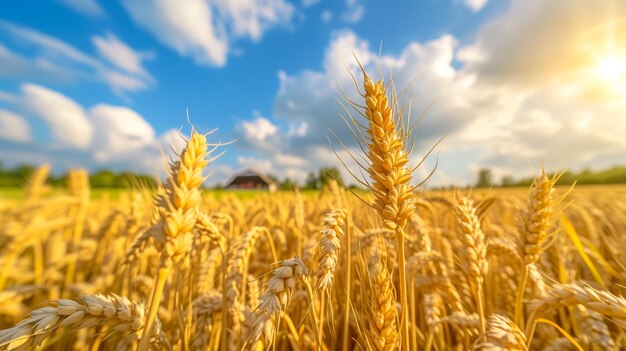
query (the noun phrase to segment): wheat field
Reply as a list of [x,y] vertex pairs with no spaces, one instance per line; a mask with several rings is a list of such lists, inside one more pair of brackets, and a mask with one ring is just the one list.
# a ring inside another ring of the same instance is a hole
[[383,82],[375,82],[365,74],[362,89],[363,100],[346,102],[360,113],[346,119],[362,147],[363,183],[369,191],[354,194],[333,181],[319,193],[283,192],[240,199],[235,195],[217,196],[200,188],[219,148],[206,140],[211,137],[192,130],[185,147],[168,166],[169,177],[156,191],[129,189],[115,198],[91,196],[87,173],[83,170],[71,171],[66,195],[45,196],[48,169],[42,166],[24,187],[25,199],[2,202],[0,211],[0,350],[472,350],[617,350],[626,348],[626,256],[626,187],[555,187],[556,177],[539,170],[530,189],[429,191],[415,186],[414,165],[409,165],[410,133],[393,93],[389,95]]

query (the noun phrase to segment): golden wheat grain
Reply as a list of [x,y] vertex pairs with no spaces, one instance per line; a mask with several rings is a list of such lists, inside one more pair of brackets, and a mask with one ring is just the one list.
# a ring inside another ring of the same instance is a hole
[[306,266],[298,257],[279,262],[280,266],[271,272],[271,276],[265,285],[264,290],[259,299],[259,305],[246,320],[246,324],[250,329],[250,333],[246,341],[245,345],[251,349],[255,349],[257,343],[261,343],[264,347],[268,347],[273,341],[276,333],[275,328],[281,311],[286,309],[297,282],[302,276],[308,274],[308,270]]
[[567,306],[582,305],[592,311],[594,311],[608,317],[615,323],[622,328],[626,328],[626,300],[624,297],[615,295],[605,290],[599,290],[583,283],[577,283],[563,284],[555,283],[547,294],[547,295],[531,301],[529,308],[534,311],[544,313],[551,309]]
[[323,222],[323,227],[317,250],[317,254],[318,270],[316,274],[318,278],[317,288],[320,290],[327,290],[331,288],[336,267],[338,263],[338,256],[340,248],[340,241],[339,237],[343,235],[343,227],[346,217],[346,211],[343,209],[332,211],[325,216]]
[[[143,306],[132,302],[126,298],[112,294],[107,296],[99,294],[95,295],[86,295],[76,299],[63,299],[54,301],[55,306],[45,307],[32,311],[29,316],[14,327],[0,331],[0,347],[9,350],[25,350],[39,345],[55,331],[60,328],[81,329],[105,324],[110,326],[115,331],[124,333],[127,337],[138,338],[140,331],[145,327],[145,316]],[[158,319],[148,334],[151,342],[158,342],[161,336],[160,323]]]
[[369,278],[371,280],[369,284],[367,312],[367,323],[369,327],[369,335],[376,350],[392,350],[396,348],[399,339],[396,321],[396,312],[395,299],[391,277],[386,267],[382,262],[381,257],[373,257],[370,265]]
[[491,314],[487,320],[486,341],[487,344],[492,346],[501,347],[504,349],[514,351],[527,351],[526,342],[526,338],[523,332],[511,320],[504,316],[496,314]]

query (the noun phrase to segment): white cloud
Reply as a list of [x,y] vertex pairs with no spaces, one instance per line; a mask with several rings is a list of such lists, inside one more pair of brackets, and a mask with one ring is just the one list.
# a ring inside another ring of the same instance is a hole
[[[5,101],[22,111],[24,116],[39,119],[45,123],[45,130],[50,130],[50,135],[37,135],[37,139],[31,136],[30,128],[24,117],[4,110],[0,110],[0,159],[10,164],[28,163],[32,164],[51,163],[59,170],[64,170],[68,167],[84,167],[92,170],[104,167],[116,170],[131,170],[145,172],[152,174],[163,174],[163,155],[171,156],[182,148],[182,141],[177,130],[170,130],[158,137],[153,127],[137,112],[127,107],[100,103],[87,109],[72,99],[58,92],[42,86],[28,83],[22,85],[20,94],[13,95]],[[161,153],[160,144],[165,152]],[[170,150],[171,143],[175,151]]]
[[186,145],[186,141],[183,136],[181,131],[177,129],[169,129],[161,135],[159,139],[159,143],[164,149],[165,154],[171,157],[179,153],[183,150]]
[[109,84],[113,92],[117,93],[118,95],[122,95],[126,91],[130,91],[132,92],[146,89],[148,85],[145,80],[142,79],[135,76],[128,75],[112,70],[106,70],[102,72],[102,79]]
[[346,0],[346,8],[341,15],[341,20],[348,23],[357,23],[361,20],[365,13],[365,7],[357,0]]
[[57,0],[62,4],[78,12],[91,17],[102,17],[105,13],[104,11],[97,1],[98,0]]
[[[517,0],[512,2],[507,12],[482,26],[475,42],[459,50],[458,57],[464,64],[462,71],[477,78],[472,88],[472,95],[476,96],[490,90],[497,96],[507,96],[510,100],[509,107],[494,115],[493,103],[483,104],[485,112],[459,134],[454,142],[475,145],[477,157],[471,167],[489,166],[504,174],[530,174],[529,163],[537,165],[542,159],[558,168],[605,167],[623,162],[623,155],[626,151],[626,122],[624,90],[607,84],[592,74],[597,57],[603,55],[608,37],[622,37],[626,32],[626,25],[613,16],[626,13],[626,4],[608,0],[596,2],[558,0],[549,2]],[[615,42],[613,48],[616,52],[626,54],[626,44]]]
[[284,25],[290,22],[295,11],[293,5],[283,0],[265,0],[261,1],[249,0],[231,1],[233,0],[216,0],[212,1],[219,16],[217,16],[219,23],[224,27],[229,29],[229,35],[232,39],[241,38],[249,38],[255,40],[259,40],[265,31],[275,25]]
[[92,36],[92,41],[98,52],[101,56],[117,67],[129,73],[136,74],[145,77],[149,77],[149,75],[142,65],[142,60],[153,58],[154,54],[147,52],[140,52],[136,51],[119,39],[112,33],[108,33],[106,37],[96,36]]
[[115,92],[121,95],[127,91],[136,91],[145,89],[154,83],[154,79],[142,67],[138,57],[146,58],[145,54],[138,53],[111,34],[106,38],[101,38],[94,40],[94,44],[107,61],[103,61],[83,52],[63,41],[30,28],[0,20],[0,29],[5,31],[22,47],[36,48],[35,54],[28,58],[0,45],[0,75],[44,82],[62,82],[82,80],[95,80],[106,84]]
[[155,132],[151,125],[141,116],[136,112],[126,107],[120,106],[114,106],[100,103],[89,110],[89,115],[94,128],[98,132],[98,136],[93,142],[94,154],[97,160],[103,162],[116,157],[124,157],[126,153],[131,153],[149,146],[154,146],[155,140]]
[[267,159],[260,159],[252,157],[238,156],[237,159],[237,163],[243,168],[251,168],[259,172],[268,173],[272,171],[272,162]]
[[228,47],[223,29],[213,27],[214,18],[213,12],[207,2],[200,0],[192,0],[181,2],[142,0],[123,0],[122,3],[135,23],[152,33],[162,43],[175,49],[179,54],[192,57],[198,63],[220,66],[225,65]]
[[307,165],[307,159],[303,157],[299,156],[280,153],[276,153],[274,156],[274,159],[277,165],[288,167],[294,167],[301,168]]
[[308,124],[306,121],[302,121],[302,122],[290,124],[287,132],[287,136],[290,137],[303,137],[307,135],[308,129]]
[[84,110],[79,104],[60,93],[41,86],[27,83],[22,86],[22,90],[23,98],[22,103],[24,108],[46,122],[49,127],[55,143],[77,149],[85,149],[90,145],[94,130]]
[[98,61],[70,45],[58,39],[29,28],[4,21],[0,21],[0,26],[12,35],[19,40],[33,44],[41,48],[44,56],[53,56],[58,55],[75,62],[83,64],[92,67],[97,67],[100,65]]
[[236,129],[240,135],[244,144],[254,148],[271,149],[275,142],[279,130],[277,126],[268,119],[258,115],[254,120],[241,122],[236,127]]
[[[370,50],[369,42],[359,37],[353,32],[348,30],[333,32],[331,40],[328,46],[325,50],[323,63],[326,70],[325,74],[341,75],[345,76],[346,65],[350,71],[355,71],[359,67],[358,62],[353,58],[356,57],[364,66],[373,61],[377,55]],[[316,95],[322,94],[319,91]]]
[[9,140],[19,142],[27,142],[31,140],[30,127],[28,123],[23,117],[16,114],[12,112],[6,110],[0,109],[0,139]]
[[488,0],[463,0],[463,3],[473,11],[476,12],[480,11],[483,7],[487,4]]
[[266,31],[274,26],[288,24],[293,16],[295,10],[293,6],[283,0],[266,0],[262,1],[246,0],[237,1],[217,0],[189,0],[182,2],[175,2],[164,0],[122,0],[123,5],[135,23],[153,34],[159,41],[177,51],[180,55],[192,57],[196,63],[216,66],[220,67],[226,64],[228,54],[231,50],[231,44],[238,39],[245,38],[259,40]]
[[[507,11],[502,15],[484,24],[479,31],[476,40],[465,49],[473,53],[467,57],[460,57],[465,61],[467,69],[477,72],[482,79],[505,81],[509,83],[537,84],[570,81],[585,70],[594,65],[594,60],[606,50],[610,37],[621,38],[626,34],[626,24],[623,20],[626,9],[626,3],[609,0],[590,2],[584,0],[524,1],[512,1]],[[616,39],[613,50],[626,51],[626,44]]]

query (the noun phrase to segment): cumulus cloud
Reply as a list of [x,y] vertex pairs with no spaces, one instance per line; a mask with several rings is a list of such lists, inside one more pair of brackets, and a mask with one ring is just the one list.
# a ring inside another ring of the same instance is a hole
[[623,162],[626,144],[622,136],[626,131],[626,117],[623,87],[605,83],[595,72],[598,58],[607,53],[607,45],[617,53],[626,54],[626,46],[621,42],[610,43],[610,37],[618,38],[626,35],[626,26],[617,15],[626,13],[625,4],[609,1],[599,1],[592,5],[584,1],[514,1],[505,14],[483,25],[475,41],[459,50],[458,57],[464,64],[462,71],[477,78],[472,90],[474,96],[489,89],[510,98],[509,111],[488,117],[480,116],[457,136],[458,142],[483,143],[483,147],[476,151],[477,156],[472,167],[489,166],[509,174],[529,174],[528,162],[536,164],[542,159],[559,168],[604,167]]
[[57,0],[62,4],[72,9],[73,10],[85,15],[92,17],[102,17],[105,13],[104,11],[97,1],[98,0]]
[[538,0],[526,1],[517,0],[512,2],[505,14],[490,21],[482,26],[474,43],[464,48],[460,57],[466,64],[467,69],[478,73],[481,79],[505,80],[509,83],[520,82],[531,84],[570,80],[594,65],[594,60],[607,49],[606,45],[613,45],[615,50],[626,51],[626,44],[620,41],[609,44],[611,35],[615,38],[623,38],[626,33],[626,25],[623,18],[626,13],[626,3],[607,0],[592,2],[581,0],[558,0],[547,2]]
[[43,82],[61,82],[84,81],[96,80],[109,86],[115,92],[121,95],[128,91],[132,92],[146,89],[155,82],[141,64],[142,60],[149,58],[149,54],[135,51],[111,33],[106,37],[94,37],[94,45],[104,60],[99,59],[84,52],[61,40],[27,27],[0,20],[0,30],[5,31],[21,47],[27,47],[35,50],[35,54],[28,57],[0,44],[0,76],[6,76]]
[[114,106],[100,103],[89,110],[89,115],[94,128],[98,133],[98,138],[93,141],[92,145],[95,151],[94,155],[98,161],[105,161],[111,158],[123,156],[127,153],[149,146],[155,142],[155,132],[153,128],[143,117],[133,110],[122,106]]
[[93,127],[82,107],[74,101],[60,93],[38,85],[26,83],[22,87],[22,104],[24,108],[47,123],[55,143],[65,146],[81,149],[85,149],[90,145],[94,131]]
[[[408,87],[413,79],[419,77],[418,81],[410,88],[413,95],[413,116],[417,116],[437,99],[442,99],[468,89],[472,77],[457,77],[457,73],[452,64],[454,50],[456,42],[453,37],[446,35],[425,43],[411,43],[397,56],[383,56],[377,59],[377,54],[371,50],[369,43],[350,31],[342,31],[334,34],[325,53],[324,61],[326,69],[322,71],[304,71],[291,75],[284,72],[279,73],[280,87],[275,101],[274,114],[276,118],[294,123],[307,123],[307,131],[299,145],[305,147],[312,145],[329,145],[326,137],[330,128],[342,141],[354,146],[353,136],[341,115],[347,116],[342,106],[336,100],[344,91],[349,99],[358,99],[358,94],[350,73],[360,78],[360,69],[352,54],[356,56],[369,72],[377,72],[377,61],[383,72],[404,72],[396,79],[397,87]],[[472,103],[460,98],[455,98],[458,102],[454,104],[434,104],[428,112],[437,116],[424,119],[420,125],[422,141],[435,139],[446,133],[459,128],[471,120],[471,116],[464,116],[456,111],[464,105]],[[357,118],[361,118],[349,108],[347,109]],[[346,73],[346,65],[350,71]]]
[[277,141],[278,127],[268,119],[259,115],[253,120],[240,122],[236,127],[237,132],[241,136],[243,144],[252,148],[258,148],[268,150],[272,150]]
[[[87,109],[69,97],[48,88],[30,83],[26,83],[21,86],[20,93],[4,100],[22,112],[23,116],[4,110],[0,110],[0,159],[10,164],[26,162],[34,164],[45,162],[51,163],[59,170],[78,166],[93,169],[104,167],[119,170],[132,170],[153,173],[163,173],[163,155],[170,156],[181,149],[182,140],[177,130],[170,130],[159,136],[143,116],[128,107],[99,103]],[[40,135],[35,139],[31,136],[30,127],[27,119],[44,125],[44,130],[49,131],[49,135]],[[172,152],[168,145],[174,145]]]
[[145,77],[151,77],[143,66],[141,61],[153,58],[155,54],[148,52],[140,52],[136,51],[129,46],[112,33],[108,33],[105,37],[99,36],[93,36],[92,41],[99,54],[115,66],[129,73],[136,74]]
[[30,127],[27,121],[23,117],[16,114],[12,112],[6,110],[0,109],[0,139],[2,139],[17,142],[29,142],[31,139]]
[[182,2],[176,2],[160,0],[122,0],[123,5],[135,23],[139,26],[150,32],[163,44],[177,51],[180,55],[192,57],[196,63],[217,66],[225,65],[233,42],[239,39],[246,39],[259,40],[266,31],[275,26],[289,24],[295,11],[294,6],[283,0],[270,0],[258,1],[250,0],[238,1],[216,0],[190,0]]

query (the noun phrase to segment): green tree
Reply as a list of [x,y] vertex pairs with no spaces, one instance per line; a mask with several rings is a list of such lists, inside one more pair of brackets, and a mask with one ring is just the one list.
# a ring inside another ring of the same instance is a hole
[[94,173],[90,176],[90,184],[92,187],[99,188],[99,187],[106,188],[119,187],[116,181],[116,174],[112,171],[107,169],[103,169]]
[[319,174],[319,183],[320,189],[324,187],[328,184],[329,180],[334,179],[340,184],[343,184],[343,181],[342,176],[340,170],[336,167],[324,167],[320,169]]
[[314,173],[316,172],[309,172],[305,181],[305,186],[304,188],[308,190],[314,190],[319,189],[319,186],[320,182],[318,176]]
[[297,182],[287,177],[281,182],[279,187],[281,191],[282,190],[292,190],[298,186]]
[[493,177],[490,169],[481,169],[478,174],[478,181],[476,185],[477,188],[481,188],[493,186]]
[[508,176],[503,176],[501,180],[501,186],[504,187],[508,187],[516,185],[514,179],[510,176],[506,175]]

